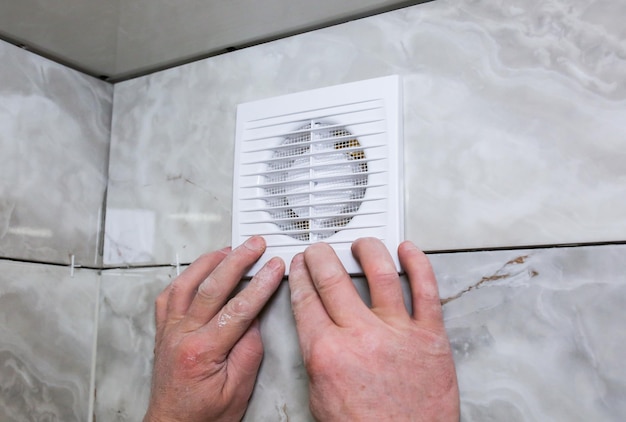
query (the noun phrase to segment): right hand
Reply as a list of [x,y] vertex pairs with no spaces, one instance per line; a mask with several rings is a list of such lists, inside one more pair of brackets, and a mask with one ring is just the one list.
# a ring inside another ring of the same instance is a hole
[[313,245],[292,260],[289,278],[292,302],[303,359],[310,378],[310,409],[315,419],[331,421],[459,421],[459,396],[456,375],[450,347],[445,330],[436,280],[426,256],[410,242],[404,242],[398,249],[399,259],[408,276],[412,292],[413,312],[409,314],[404,304],[400,281],[392,260],[385,246],[377,238],[358,239],[352,246],[353,253],[362,266],[370,288],[372,308],[368,308],[358,294],[350,278],[331,247],[322,243]]

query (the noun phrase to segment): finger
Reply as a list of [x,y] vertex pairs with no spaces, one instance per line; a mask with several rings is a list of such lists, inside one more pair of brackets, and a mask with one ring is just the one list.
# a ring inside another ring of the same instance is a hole
[[340,326],[347,326],[357,318],[361,319],[365,315],[371,314],[368,308],[360,297],[350,277],[332,248],[327,243],[317,243],[307,248],[304,253],[304,258],[306,266],[320,298],[328,314],[335,323]]
[[228,357],[227,374],[227,381],[224,387],[226,397],[235,397],[242,403],[247,403],[252,393],[255,381],[262,361],[263,353],[263,346],[258,319],[255,319],[248,329],[234,346],[231,351]]
[[257,317],[261,310],[277,289],[285,273],[285,265],[282,259],[275,257],[266,263],[252,279],[247,287],[246,287],[226,303],[223,307],[205,328],[214,343],[215,349],[218,354],[227,355],[248,329],[253,320]]
[[222,250],[202,255],[180,274],[170,285],[168,289],[169,293],[167,307],[167,317],[177,320],[182,319],[187,312],[196,294],[198,287],[228,254],[231,248],[224,248]]
[[398,249],[399,260],[406,272],[410,282],[413,307],[413,317],[418,320],[429,322],[443,323],[443,319],[441,306],[437,283],[435,276],[430,263],[425,254],[421,251],[412,243],[407,241],[402,243]]
[[311,342],[316,337],[318,330],[325,331],[334,325],[319,297],[304,261],[304,254],[297,254],[292,260],[290,267],[289,280],[292,308],[296,324],[301,349],[306,356]]
[[370,292],[373,311],[379,315],[398,316],[408,316],[406,308],[404,304],[403,295],[399,277],[393,260],[386,247],[380,240],[373,238],[363,238],[354,242],[352,246],[352,253],[362,266],[365,275],[368,281]]
[[265,242],[263,238],[256,236],[249,239],[243,244],[236,248],[222,260],[197,288],[197,292],[191,304],[185,317],[185,329],[190,330],[196,329],[212,320],[224,304],[249,267],[258,260],[265,250]]

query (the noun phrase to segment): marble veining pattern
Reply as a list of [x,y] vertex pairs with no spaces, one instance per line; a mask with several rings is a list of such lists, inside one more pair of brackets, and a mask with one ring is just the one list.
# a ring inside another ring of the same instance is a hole
[[413,123],[405,124],[406,156],[415,160],[406,175],[408,200],[407,238],[421,241],[424,248],[439,249],[541,244],[555,244],[624,239],[626,220],[622,217],[626,209],[626,168],[621,164],[626,157],[626,131],[621,123],[626,116],[626,35],[613,8],[626,8],[609,1],[549,1],[511,2],[481,1],[468,3],[457,1],[424,8],[405,9],[393,22],[406,35],[393,52],[421,68],[405,77],[405,119]]
[[[626,302],[625,246],[499,252],[467,255],[460,257],[465,262],[492,262],[497,269],[481,274],[471,268],[447,268],[439,279],[440,283],[471,278],[472,282],[453,296],[444,307],[446,324],[455,354],[461,393],[464,421],[498,420],[521,421],[544,420],[623,420],[626,416],[626,407],[623,398],[626,393],[626,371],[622,361],[626,335],[619,322],[623,319]],[[446,256],[434,257],[434,265],[440,269]]]
[[[626,336],[622,328],[626,294],[626,263],[623,259],[626,246],[586,247],[443,254],[430,256],[439,281],[446,325],[454,351],[461,391],[463,421],[503,420],[518,421],[554,420],[624,420],[626,409],[622,399],[626,393],[626,370],[621,359]],[[107,420],[129,421],[138,419],[143,415],[148,396],[153,342],[152,301],[173,275],[169,269],[149,270],[130,269],[104,273],[99,339],[97,415]],[[301,359],[289,299],[288,285],[284,282],[260,319],[265,355],[245,421],[312,421],[308,409],[307,377]],[[364,298],[368,300],[366,281],[355,278],[355,284]],[[404,279],[405,294],[408,299],[407,283]]]
[[119,234],[116,221],[107,221],[107,243],[115,262],[170,264],[177,253],[185,263],[206,250],[229,244],[234,127],[237,103],[395,73],[403,77],[405,158],[406,236],[428,250],[440,250],[623,240],[626,234],[626,131],[622,123],[626,119],[626,40],[621,17],[626,15],[626,4],[603,0],[532,0],[515,2],[439,0],[208,59],[116,85],[108,205],[109,209],[155,214],[153,229],[146,232],[156,239],[148,251],[140,229]]
[[70,255],[75,255],[76,263],[89,266],[100,265],[98,246],[106,183],[112,97],[112,88],[109,84],[81,74],[4,42],[0,42],[0,154],[0,256],[53,263],[70,263]]
[[97,358],[95,387],[97,392],[94,409],[95,420],[114,421],[139,421],[143,418],[149,399],[155,329],[154,318],[154,301],[163,288],[169,284],[177,274],[175,268],[152,268],[154,269],[112,270],[103,271],[101,288],[98,327]]
[[90,392],[92,349],[94,338],[95,308],[99,277],[94,270],[77,270],[71,278],[69,268],[0,261],[0,421],[70,421],[83,422],[87,420]]
[[[219,91],[219,81],[212,81],[208,84],[191,82],[180,89],[173,88],[168,98],[156,99],[155,107],[148,110],[141,106],[145,99],[135,98],[134,92],[115,87],[116,101],[114,111],[109,188],[107,211],[112,211],[113,218],[107,218],[105,228],[105,265],[121,263],[174,263],[177,253],[181,262],[190,262],[203,252],[230,245],[232,162],[233,143],[223,134],[223,116],[216,112],[229,93]],[[215,93],[193,100],[194,93],[203,91]],[[128,223],[129,218],[142,220],[141,224]],[[143,125],[144,118],[153,123],[155,127]],[[148,94],[145,98],[152,103],[152,95]],[[146,236],[152,237],[155,241],[145,241]],[[141,217],[151,213],[150,220]]]
[[[166,264],[193,261],[200,253],[230,244],[231,180],[235,109],[239,102],[390,74],[402,74],[404,84],[406,236],[428,250],[619,240],[626,239],[626,138],[622,123],[626,117],[626,35],[622,22],[626,4],[605,0],[495,1],[441,0],[224,55],[116,85],[115,89],[104,265]],[[430,255],[441,286],[446,322],[458,367],[464,421],[626,420],[626,375],[622,356],[626,338],[622,326],[626,294],[626,245]],[[99,303],[95,409],[96,420],[138,421],[144,413],[149,391],[154,330],[152,301],[175,274],[174,268],[105,270],[99,291],[99,272],[79,268],[72,279],[68,268],[0,261],[0,420],[87,420],[95,309]],[[97,248],[101,207],[104,196],[111,87],[0,42],[0,256],[65,264],[73,252],[81,265],[100,265]],[[266,353],[246,420],[308,421],[306,376],[299,354],[286,282],[260,318]],[[354,279],[361,293],[367,299],[364,280]]]

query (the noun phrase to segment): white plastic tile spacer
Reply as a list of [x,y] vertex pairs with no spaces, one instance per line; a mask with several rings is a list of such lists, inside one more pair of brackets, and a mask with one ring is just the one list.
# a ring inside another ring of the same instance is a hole
[[70,277],[74,277],[75,268],[80,268],[81,266],[76,264],[75,261],[75,255],[73,254],[71,254],[70,259]]
[[180,274],[180,262],[179,255],[180,254],[176,253],[175,258],[176,260],[174,264],[170,264],[174,267],[176,267],[176,275],[179,276]]

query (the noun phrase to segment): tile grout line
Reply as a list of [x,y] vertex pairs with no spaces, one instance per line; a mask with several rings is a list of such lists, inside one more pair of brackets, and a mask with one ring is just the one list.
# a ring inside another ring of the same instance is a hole
[[98,277],[97,285],[95,309],[94,314],[94,325],[92,345],[92,350],[90,374],[89,394],[88,415],[87,422],[94,422],[95,403],[96,391],[95,380],[96,376],[97,358],[98,331],[99,325],[100,296],[102,275],[101,272]]
[[102,271],[104,259],[104,251],[106,220],[106,216],[108,208],[108,197],[111,149],[111,145],[113,129],[113,122],[115,99],[115,87],[111,86],[111,99],[110,118],[108,124],[109,131],[108,136],[108,142],[105,161],[106,182],[101,205],[98,226],[97,252],[98,259],[97,263],[99,268],[95,269],[98,273],[97,288],[95,298],[96,299],[93,319],[94,323],[89,387],[89,397],[87,422],[93,422],[96,418],[95,414],[96,388],[97,360],[97,351],[99,332],[100,300],[102,285]]
[[590,242],[545,244],[509,246],[502,246],[471,248],[449,249],[440,249],[424,250],[425,255],[446,254],[473,253],[478,252],[520,251],[525,250],[554,249],[569,249],[583,247],[592,247],[615,246],[626,245],[626,240],[618,240],[616,241],[602,241]]
[[111,88],[111,98],[110,117],[108,123],[108,142],[105,161],[106,183],[103,195],[100,219],[99,223],[98,232],[97,254],[99,259],[99,266],[101,270],[104,266],[104,258],[106,238],[106,226],[108,206],[108,200],[110,180],[112,145],[113,132],[115,121],[115,100],[116,90],[114,84]]
[[[448,254],[453,254],[483,252],[513,251],[522,250],[551,249],[568,249],[582,247],[591,247],[614,246],[626,245],[626,240],[620,240],[618,241],[608,241],[555,244],[527,245],[515,246],[492,247],[476,248],[452,249],[442,249],[424,250],[425,255]],[[89,266],[81,265],[76,267],[84,270],[105,271],[119,270],[150,269],[172,267],[174,264],[158,264],[135,265],[101,266]],[[29,264],[36,264],[63,267],[69,267],[71,264],[6,257],[0,257],[0,262],[11,262]],[[179,266],[188,266],[192,262],[180,262]]]

